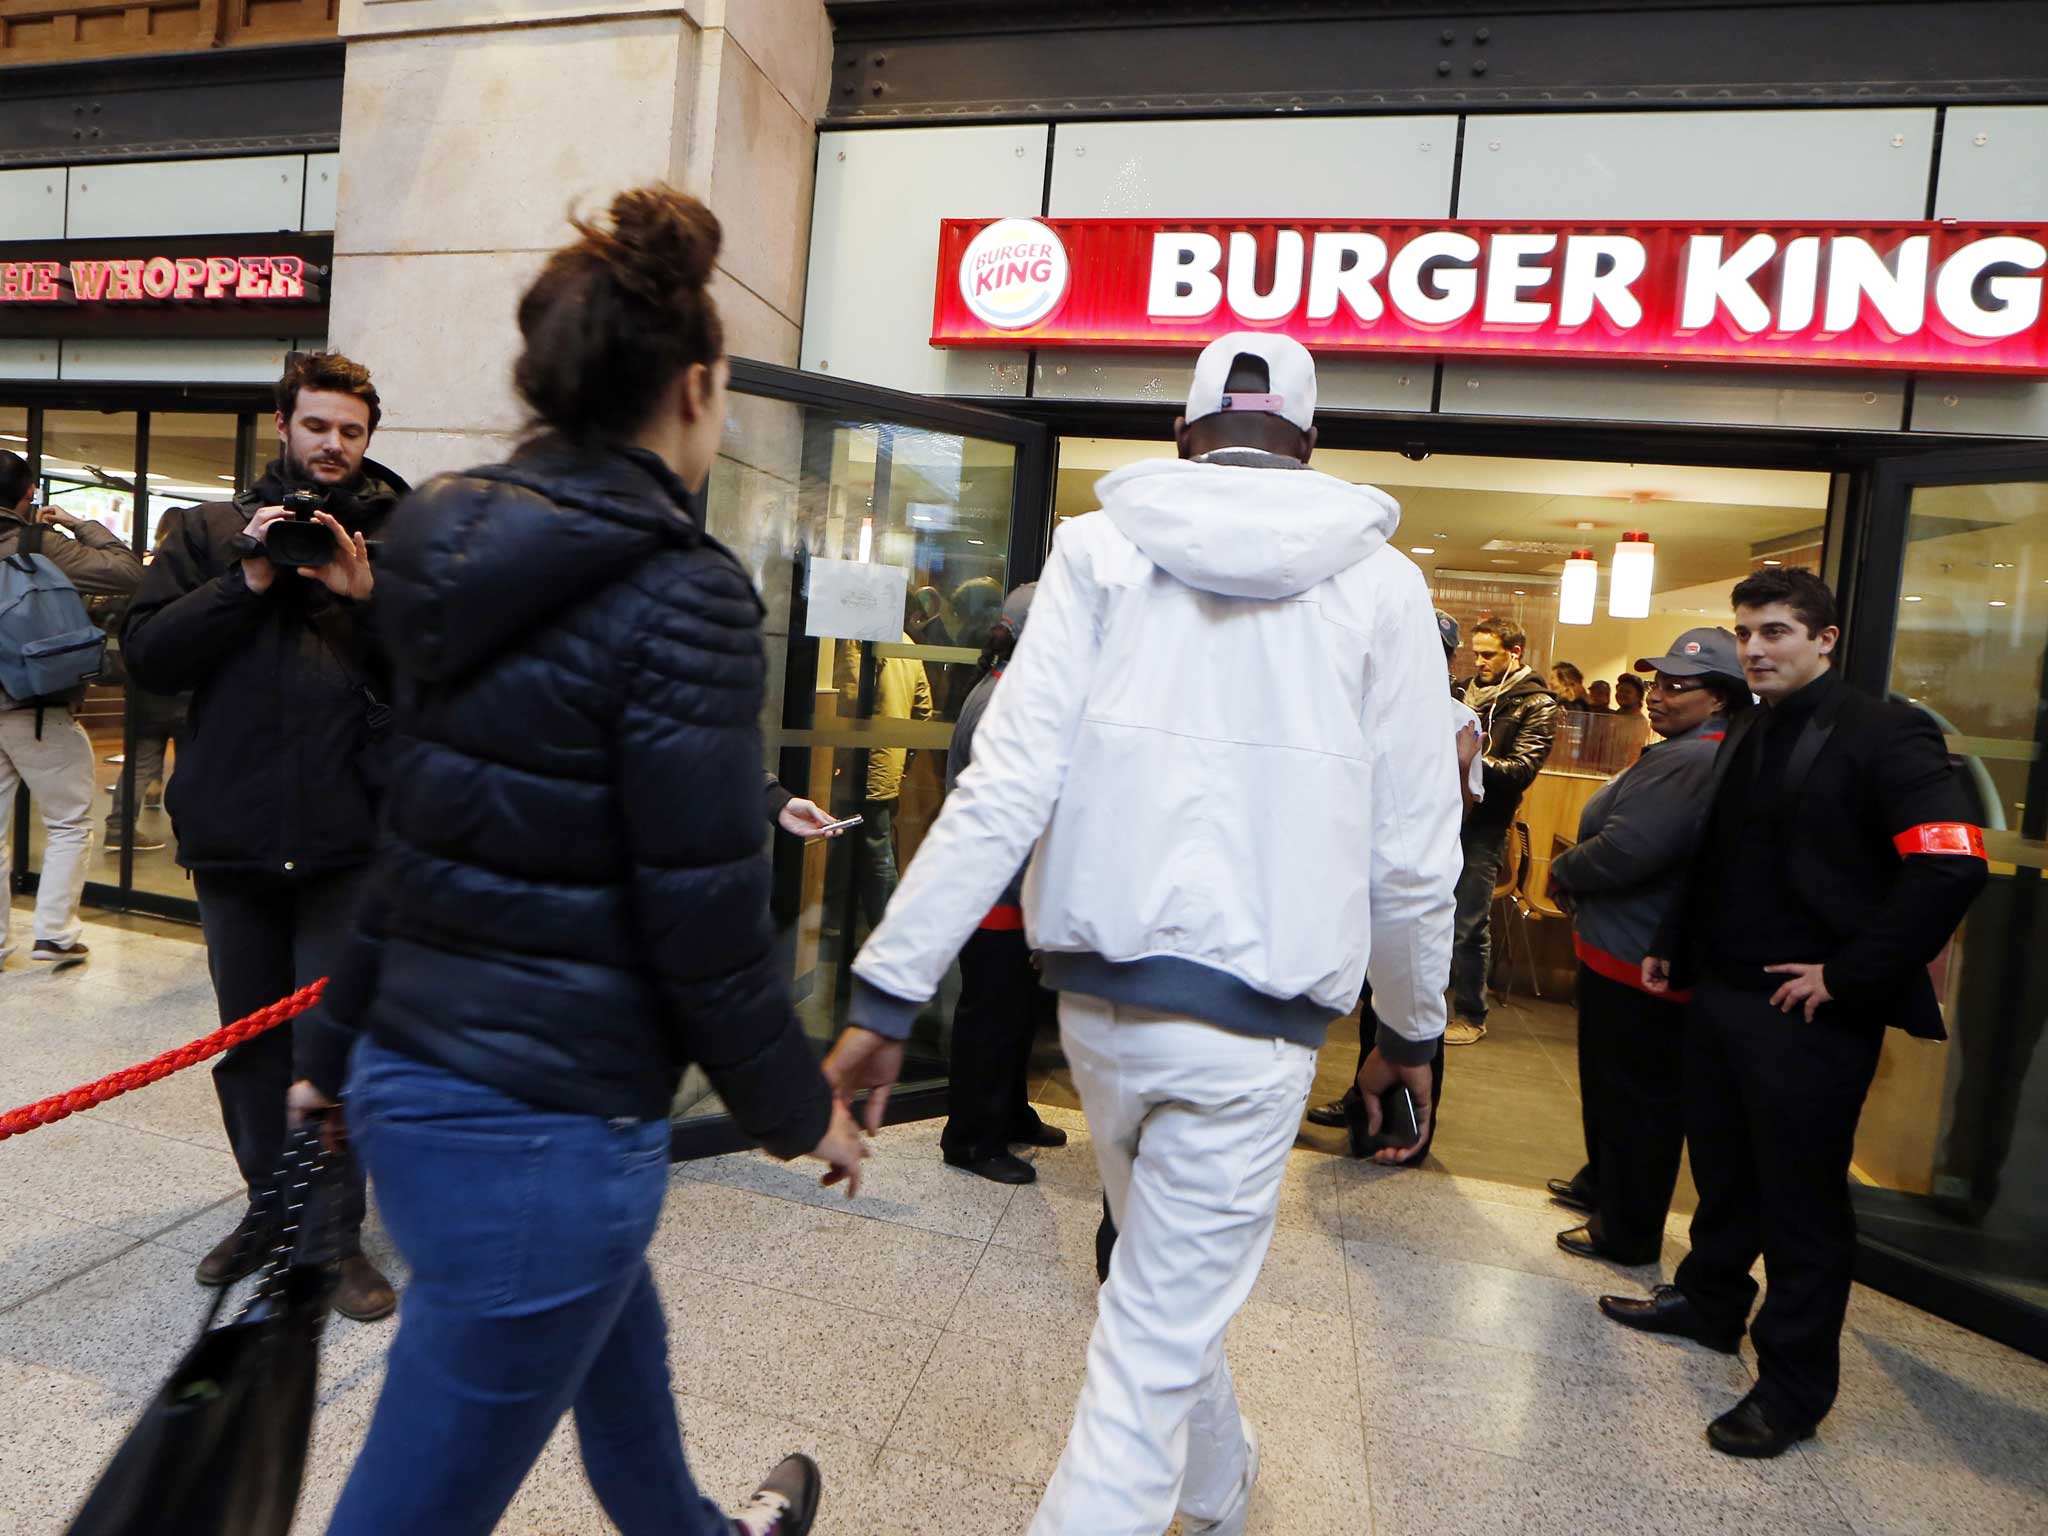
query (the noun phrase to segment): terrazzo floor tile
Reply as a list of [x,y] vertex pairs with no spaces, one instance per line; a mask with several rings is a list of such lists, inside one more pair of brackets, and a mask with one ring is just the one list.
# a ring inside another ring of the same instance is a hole
[[141,1403],[99,1382],[38,1366],[0,1359],[0,1491],[0,1536],[46,1536],[66,1526],[133,1422]]
[[210,1294],[193,1281],[188,1256],[156,1244],[144,1242],[0,1315],[0,1355],[93,1379],[123,1392],[145,1394],[154,1390],[192,1343],[204,1319]]
[[117,1231],[80,1222],[41,1209],[0,1201],[0,1309],[11,1307],[47,1287],[90,1268],[134,1244],[138,1239]]
[[983,1256],[945,1327],[950,1331],[989,1341],[1025,1339],[1046,1335],[1088,1338],[1097,1317],[1098,1286],[1092,1251],[1086,1257],[1071,1253],[1029,1254],[1021,1250],[992,1246]]
[[1610,1288],[1610,1275],[1593,1265],[1577,1281],[1378,1244],[1348,1242],[1350,1308],[1362,1338],[1384,1331],[1470,1342],[1578,1363],[1653,1383],[1678,1374],[1741,1395],[1754,1378],[1748,1357],[1731,1357],[1682,1341],[1643,1334],[1617,1325],[1598,1312],[1597,1297]]
[[1821,1482],[1828,1488],[1859,1536],[2035,1536],[2048,1527],[2048,1488],[2038,1476],[2045,1440],[2020,1448],[1975,1440],[1964,1424],[1947,1433],[1838,1410],[1824,1422],[1816,1439],[1802,1447]]
[[[861,1195],[850,1209],[865,1218],[983,1242],[990,1238],[1016,1190],[946,1166],[938,1149],[939,1121],[894,1128],[877,1143],[877,1154],[863,1166]],[[817,1165],[806,1160],[785,1164],[758,1152],[746,1152],[680,1166],[682,1177],[739,1188],[828,1209],[848,1209],[842,1190],[819,1185]]]
[[1748,1502],[1825,1525],[1841,1516],[1810,1468],[1794,1456],[1771,1462],[1738,1462],[1713,1452],[1704,1438],[1705,1425],[1741,1395],[1678,1376],[1655,1385],[1565,1362],[1486,1346],[1361,1331],[1357,1344],[1367,1430],[1388,1430],[1543,1464],[1569,1467],[1587,1477],[1663,1489],[1675,1494]]
[[1932,1438],[1949,1441],[1965,1459],[1988,1458],[2048,1488],[2048,1364],[2014,1352],[1972,1353],[1869,1334],[1851,1326],[1843,1337],[1841,1390],[1836,1411],[1921,1429]]
[[958,1466],[1043,1486],[1056,1465],[1069,1430],[1084,1371],[1087,1342],[1085,1335],[1044,1335],[991,1341],[947,1332],[932,1351],[887,1442],[888,1450],[910,1452]]
[[678,1391],[740,1406],[776,1405],[778,1415],[791,1421],[881,1444],[919,1381],[919,1370],[939,1338],[936,1327],[888,1318],[690,1271],[675,1271],[659,1276],[670,1326],[670,1361]]
[[1569,1532],[1573,1536],[1849,1536],[1852,1528],[1840,1519],[1818,1523],[1766,1513],[1750,1502],[1674,1492],[1590,1477],[1575,1467],[1548,1466],[1376,1429],[1366,1435],[1374,1532],[1379,1536],[1526,1536],[1532,1532]]
[[213,1206],[240,1186],[232,1159],[215,1149],[112,1124],[86,1113],[42,1128],[0,1146],[9,1200],[146,1238]]
[[942,1325],[958,1302],[984,1246],[964,1239],[868,1219],[847,1209],[831,1210],[698,1181],[675,1179],[648,1257],[659,1275],[679,1266],[893,1317]]

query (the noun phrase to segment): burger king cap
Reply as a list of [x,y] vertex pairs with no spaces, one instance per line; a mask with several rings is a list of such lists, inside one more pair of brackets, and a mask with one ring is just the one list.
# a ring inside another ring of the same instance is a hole
[[1702,627],[1686,631],[1675,640],[1664,657],[1638,659],[1633,669],[1639,672],[1653,671],[1663,675],[1682,677],[1717,675],[1740,681],[1743,675],[1735,636],[1728,630],[1716,627]]
[[[1273,332],[1239,331],[1222,336],[1208,345],[1198,359],[1184,417],[1189,424],[1224,411],[1248,411],[1277,415],[1305,433],[1312,427],[1317,397],[1315,365],[1309,352],[1293,338]],[[1262,362],[1268,379],[1264,392],[1228,392],[1225,385],[1241,357]]]

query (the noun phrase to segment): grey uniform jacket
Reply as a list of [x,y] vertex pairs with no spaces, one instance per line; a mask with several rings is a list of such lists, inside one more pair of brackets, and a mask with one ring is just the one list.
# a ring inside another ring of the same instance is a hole
[[1569,894],[1575,903],[1575,929],[1579,945],[1638,969],[1664,918],[1683,888],[1687,867],[1701,839],[1714,788],[1713,768],[1727,722],[1714,716],[1692,731],[1646,749],[1638,761],[1596,793],[1583,810],[1577,844],[1559,855],[1551,866],[1553,883]]

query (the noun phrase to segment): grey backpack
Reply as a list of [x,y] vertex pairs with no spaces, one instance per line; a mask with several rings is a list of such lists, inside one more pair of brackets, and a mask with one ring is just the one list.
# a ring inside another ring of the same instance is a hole
[[40,526],[33,525],[17,551],[0,561],[0,689],[17,704],[61,702],[100,674],[104,664],[105,636],[91,620],[82,597],[68,576],[48,557],[40,553]]

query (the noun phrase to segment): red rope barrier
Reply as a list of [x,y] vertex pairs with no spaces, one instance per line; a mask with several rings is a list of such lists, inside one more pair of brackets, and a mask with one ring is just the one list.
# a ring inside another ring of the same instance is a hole
[[319,1000],[328,981],[323,977],[290,996],[188,1044],[84,1086],[0,1115],[0,1141],[49,1124],[181,1071],[308,1012]]

